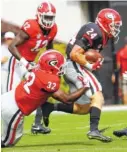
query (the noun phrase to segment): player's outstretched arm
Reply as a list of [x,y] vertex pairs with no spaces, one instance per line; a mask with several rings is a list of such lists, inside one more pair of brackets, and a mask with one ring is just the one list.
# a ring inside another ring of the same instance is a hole
[[65,93],[64,91],[60,89],[56,92],[52,94],[52,97],[59,101],[66,103],[69,102],[75,102],[79,97],[80,99],[81,95],[83,95],[88,88],[89,87],[84,88],[86,87],[82,88],[81,88],[74,92],[69,94],[70,93]]
[[22,57],[19,52],[17,48],[17,46],[24,43],[29,37],[25,32],[21,30],[16,36],[15,38],[9,46],[9,50],[14,57],[19,60],[22,58]]

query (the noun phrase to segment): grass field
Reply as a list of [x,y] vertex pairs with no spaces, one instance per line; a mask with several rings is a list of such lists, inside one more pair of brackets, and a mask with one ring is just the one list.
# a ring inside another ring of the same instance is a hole
[[24,135],[20,141],[15,147],[11,148],[6,148],[2,149],[2,152],[127,152],[127,137],[117,138],[112,134],[113,130],[115,130],[123,128],[127,126],[127,112],[125,111],[117,111],[113,112],[103,112],[101,119],[99,128],[110,127],[104,134],[112,137],[113,138],[113,142],[109,143],[103,143],[99,141],[87,139],[86,134],[89,129],[89,115],[83,116],[65,114],[65,115],[59,114],[61,115],[52,114],[50,118],[50,128],[52,128],[52,130],[51,134],[45,135],[39,135],[41,134],[35,135],[31,134],[30,130],[31,128],[31,124],[33,123],[34,115],[25,118],[25,124]]

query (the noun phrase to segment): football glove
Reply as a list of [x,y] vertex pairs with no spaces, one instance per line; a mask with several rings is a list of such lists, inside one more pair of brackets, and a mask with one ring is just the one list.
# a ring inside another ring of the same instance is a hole
[[85,65],[85,67],[91,70],[96,70],[100,69],[104,60],[104,57],[103,59],[99,58],[98,61],[92,64],[91,65],[88,61]]
[[20,60],[20,64],[23,64],[28,71],[29,71],[35,68],[36,67],[36,63],[32,62],[28,62],[23,56]]

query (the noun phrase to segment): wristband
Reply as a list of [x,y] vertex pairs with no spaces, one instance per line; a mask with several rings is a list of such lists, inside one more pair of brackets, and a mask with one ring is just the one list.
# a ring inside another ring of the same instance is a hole
[[28,64],[28,62],[23,56],[20,60],[21,65],[22,63],[26,68]]

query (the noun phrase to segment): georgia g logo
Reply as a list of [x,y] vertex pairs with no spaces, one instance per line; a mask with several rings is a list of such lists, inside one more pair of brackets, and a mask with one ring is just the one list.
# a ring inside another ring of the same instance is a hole
[[41,9],[43,6],[43,4],[40,4],[38,7],[38,9]]
[[59,62],[56,60],[51,60],[50,62],[49,60],[49,65],[54,66]]
[[106,13],[105,16],[109,19],[115,20],[113,19],[115,18],[114,14],[110,13]]

